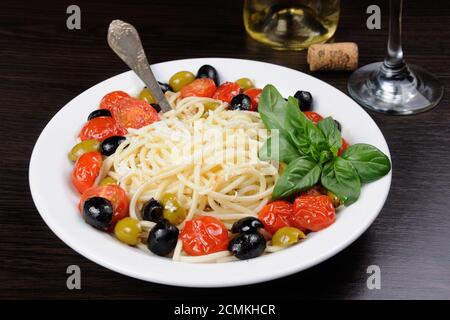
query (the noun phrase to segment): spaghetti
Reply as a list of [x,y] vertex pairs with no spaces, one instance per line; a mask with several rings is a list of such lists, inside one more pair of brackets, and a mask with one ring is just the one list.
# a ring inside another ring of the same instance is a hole
[[[239,219],[250,216],[256,216],[269,201],[278,175],[277,163],[259,160],[257,152],[266,138],[263,124],[257,112],[227,110],[228,104],[211,98],[195,97],[180,98],[180,93],[166,92],[167,97],[174,109],[159,116],[160,120],[139,129],[129,129],[124,143],[120,144],[115,153],[105,160],[97,181],[108,176],[114,178],[130,197],[130,216],[139,220],[146,236],[153,224],[142,220],[141,211],[143,205],[152,198],[157,199],[168,193],[175,194],[179,202],[187,211],[187,217],[177,227],[182,229],[186,221],[199,216],[212,216],[222,221],[229,230],[232,224]],[[189,256],[184,253],[179,239],[172,256],[174,260],[190,262],[208,262],[225,261],[230,254],[228,250],[202,256]]]

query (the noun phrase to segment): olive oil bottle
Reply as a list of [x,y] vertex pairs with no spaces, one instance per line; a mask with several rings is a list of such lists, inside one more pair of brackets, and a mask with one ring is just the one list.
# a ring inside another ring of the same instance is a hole
[[244,5],[244,21],[245,27],[249,35],[257,41],[270,45],[275,49],[284,50],[301,50],[306,48],[315,43],[323,43],[330,39],[334,34],[338,25],[340,9],[340,0],[245,0]]

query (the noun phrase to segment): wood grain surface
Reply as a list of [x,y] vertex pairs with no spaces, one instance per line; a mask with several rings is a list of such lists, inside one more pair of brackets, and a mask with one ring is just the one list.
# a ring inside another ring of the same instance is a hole
[[[0,299],[40,298],[125,299],[201,299],[242,298],[265,299],[272,297],[284,298],[391,299],[450,298],[450,112],[448,94],[450,87],[450,8],[446,1],[405,1],[404,20],[404,45],[407,61],[425,67],[439,77],[446,87],[444,99],[436,109],[416,116],[398,117],[370,113],[385,135],[391,151],[393,163],[393,180],[388,200],[380,215],[367,232],[345,250],[327,261],[306,271],[266,283],[236,288],[214,289],[194,289],[165,286],[136,280],[110,271],[88,260],[71,249],[55,236],[40,217],[31,198],[28,181],[28,167],[33,145],[46,124],[59,109],[75,96],[101,81],[128,69],[112,52],[106,44],[106,28],[112,19],[119,18],[130,22],[138,28],[152,62],[199,57],[230,57],[252,59],[274,63],[307,72],[306,52],[279,52],[254,42],[244,32],[242,20],[242,1],[189,0],[141,1],[136,0],[118,1],[76,1],[82,12],[81,30],[70,31],[66,27],[66,9],[73,1],[24,1],[2,0],[0,6],[0,135],[3,139],[0,148]],[[387,36],[387,1],[361,0],[357,1],[342,1],[342,13],[336,41],[353,41],[359,44],[361,66],[384,58]],[[369,31],[366,27],[366,7],[371,4],[379,4],[382,10],[382,30]],[[80,265],[82,272],[82,290],[66,289],[66,267],[72,264]],[[349,73],[316,73],[314,75],[345,92]],[[369,290],[366,285],[368,265],[381,266],[381,290]]]

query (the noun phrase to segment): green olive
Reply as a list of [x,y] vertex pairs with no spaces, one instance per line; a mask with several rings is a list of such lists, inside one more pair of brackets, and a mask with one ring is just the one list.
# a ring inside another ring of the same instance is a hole
[[177,199],[176,195],[168,193],[168,194],[163,195],[160,201],[164,208],[163,211],[163,217],[169,221],[172,225],[177,225],[183,222],[187,214],[185,209],[179,203]]
[[108,176],[104,178],[100,181],[99,185],[101,186],[112,185],[117,185],[117,181],[113,178],[109,176]]
[[169,81],[169,84],[175,92],[176,92],[180,91],[183,87],[189,84],[195,80],[195,75],[192,73],[188,71],[179,71],[172,76]]
[[141,229],[138,220],[130,217],[127,217],[119,221],[118,221],[114,228],[114,234],[120,241],[125,243],[129,245],[137,245],[140,241]]
[[220,104],[219,102],[209,101],[205,103],[204,104],[204,112],[207,113],[209,111],[214,111]]
[[342,202],[333,192],[329,191],[327,191],[327,195],[335,208],[339,207],[342,203]]
[[156,103],[156,101],[151,92],[148,88],[144,88],[140,93],[139,95],[139,99],[142,100],[143,100],[150,104],[155,103]]
[[304,233],[300,230],[296,228],[292,227],[282,227],[276,231],[272,238],[272,244],[275,246],[289,246],[298,242],[299,239],[302,239],[306,237]]
[[237,80],[236,81],[236,82],[243,91],[253,88],[254,88],[254,84],[253,81],[248,78],[241,78]]
[[99,150],[100,143],[98,140],[92,139],[94,140],[86,140],[79,143],[72,148],[68,156],[71,161],[76,161],[79,157],[85,153]]

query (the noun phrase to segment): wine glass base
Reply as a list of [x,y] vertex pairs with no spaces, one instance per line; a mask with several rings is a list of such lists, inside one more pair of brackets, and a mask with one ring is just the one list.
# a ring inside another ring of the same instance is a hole
[[437,105],[443,96],[443,86],[433,75],[420,67],[413,65],[406,65],[399,70],[393,72],[382,62],[377,62],[361,67],[352,74],[348,82],[348,90],[351,97],[364,107],[377,112],[401,115],[408,115],[423,112],[431,109]]

